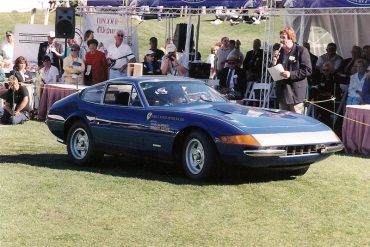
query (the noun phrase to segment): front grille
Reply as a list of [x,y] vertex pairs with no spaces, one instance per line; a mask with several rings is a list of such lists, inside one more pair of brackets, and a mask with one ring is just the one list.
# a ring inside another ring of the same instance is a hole
[[310,154],[319,153],[319,150],[317,146],[315,145],[301,145],[299,146],[289,146],[285,147],[286,153],[287,151],[287,156],[302,155],[306,154]]

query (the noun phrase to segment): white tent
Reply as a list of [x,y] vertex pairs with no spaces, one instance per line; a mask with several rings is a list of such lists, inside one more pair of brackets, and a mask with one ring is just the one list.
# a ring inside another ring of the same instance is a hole
[[[370,8],[336,8],[332,9],[289,9],[286,14],[285,21],[287,26],[293,27],[296,32],[298,39],[298,43],[302,44],[304,42],[309,40],[314,53],[318,54],[322,53],[326,46],[327,40],[329,40],[322,36],[324,35],[330,35],[333,42],[337,44],[337,51],[342,57],[346,58],[351,56],[351,47],[354,45],[358,45],[362,47],[365,45],[370,45],[370,30],[368,26],[370,22]],[[320,30],[323,35],[318,35],[318,33],[314,34],[312,30]]]
[[320,55],[320,47],[321,53],[325,52],[325,47],[328,42],[333,42],[337,44],[337,52],[345,58],[350,56],[351,47],[354,45],[364,46],[365,45],[370,45],[370,30],[367,25],[370,23],[370,0],[282,0],[282,6],[286,7],[285,20],[286,25],[294,28],[298,37],[298,43],[302,43],[309,40],[312,45],[313,52]]

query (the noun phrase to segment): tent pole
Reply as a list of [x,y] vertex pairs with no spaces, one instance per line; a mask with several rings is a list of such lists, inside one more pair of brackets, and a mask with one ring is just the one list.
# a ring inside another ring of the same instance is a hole
[[[200,16],[198,13],[197,18],[198,18],[197,21],[197,27],[196,36],[195,51],[195,55],[194,59],[195,61],[198,60],[198,49],[199,39],[200,23]],[[197,10],[200,11],[200,9]]]

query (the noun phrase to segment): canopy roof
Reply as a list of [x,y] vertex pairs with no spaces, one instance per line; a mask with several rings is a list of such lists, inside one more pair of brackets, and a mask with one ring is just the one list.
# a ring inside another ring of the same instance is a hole
[[183,6],[196,7],[204,6],[208,7],[221,6],[232,8],[244,7],[245,8],[256,8],[262,6],[262,0],[132,0],[128,1],[122,0],[88,0],[87,3],[88,6],[122,6],[125,2],[132,6],[147,6],[154,7],[158,6],[171,7],[179,7]]
[[282,5],[286,8],[323,8],[342,7],[370,7],[370,0],[284,0],[282,1]]

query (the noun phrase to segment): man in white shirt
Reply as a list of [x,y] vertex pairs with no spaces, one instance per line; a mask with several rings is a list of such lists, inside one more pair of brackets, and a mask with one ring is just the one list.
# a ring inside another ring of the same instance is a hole
[[108,64],[110,64],[109,77],[109,79],[118,78],[118,77],[127,76],[127,67],[128,63],[132,63],[136,62],[135,56],[134,55],[130,46],[129,46],[123,42],[124,36],[123,30],[118,30],[115,35],[114,37],[115,41],[114,43],[109,45],[107,51],[108,51],[107,58]]
[[1,43],[0,54],[4,59],[4,63],[3,68],[5,69],[10,68],[13,61],[14,45],[14,36],[12,32],[10,31],[6,31],[6,38],[2,44]]
[[163,75],[169,75],[188,76],[189,74],[188,63],[188,59],[182,54],[176,52],[177,48],[176,47],[173,43],[169,43],[166,47],[166,55],[162,56],[161,71]]

